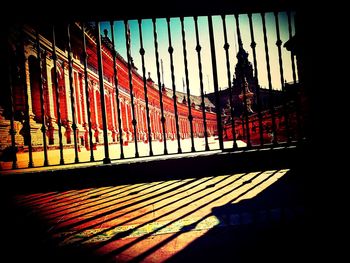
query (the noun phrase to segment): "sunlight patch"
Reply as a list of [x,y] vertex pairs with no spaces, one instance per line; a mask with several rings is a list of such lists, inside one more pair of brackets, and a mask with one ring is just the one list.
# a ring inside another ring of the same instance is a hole
[[152,222],[143,226],[133,225],[119,226],[111,230],[104,232],[105,229],[90,229],[74,234],[74,232],[69,232],[61,233],[58,237],[70,236],[62,242],[61,241],[61,245],[67,245],[79,242],[80,243],[96,243],[110,240],[111,239],[122,239],[138,237],[143,236],[148,234],[152,236],[157,235],[181,232],[196,231],[210,229],[217,226],[224,226],[223,221],[218,219],[216,216],[212,215],[213,216],[209,216],[202,220],[199,218],[192,218],[180,220],[171,223],[166,221],[160,222]]

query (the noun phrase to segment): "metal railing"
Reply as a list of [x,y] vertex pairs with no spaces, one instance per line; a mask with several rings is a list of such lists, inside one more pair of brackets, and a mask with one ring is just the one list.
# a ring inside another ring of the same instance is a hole
[[[295,34],[294,11],[269,13],[227,14],[219,16],[167,17],[165,22],[158,18],[102,22],[74,22],[66,24],[42,25],[34,24],[14,25],[9,32],[8,43],[8,90],[5,95],[9,98],[1,107],[1,137],[1,159],[2,169],[11,169],[99,161],[106,163],[119,159],[190,152],[237,150],[285,145],[299,142],[303,139],[300,91],[302,84],[298,82],[294,56],[282,48],[282,34],[285,42]],[[253,65],[249,60],[243,44],[251,46]],[[136,47],[139,51],[140,73],[134,63]],[[167,61],[170,69],[164,72],[163,59]],[[153,81],[150,74],[146,77],[146,71],[152,71],[157,80]],[[277,90],[274,80],[277,73],[280,86]],[[182,93],[177,80],[182,78],[183,82]],[[286,71],[293,81],[287,85]],[[138,32],[134,40],[131,36],[131,31]],[[278,51],[271,57],[271,49]],[[271,41],[276,41],[275,46],[271,48]],[[261,81],[269,88],[262,88]],[[147,55],[154,53],[153,60]],[[215,112],[206,110],[215,107]],[[170,77],[164,82],[164,75]],[[104,28],[104,36],[99,32]],[[169,54],[166,59],[165,48]],[[208,84],[204,85],[206,75]]]

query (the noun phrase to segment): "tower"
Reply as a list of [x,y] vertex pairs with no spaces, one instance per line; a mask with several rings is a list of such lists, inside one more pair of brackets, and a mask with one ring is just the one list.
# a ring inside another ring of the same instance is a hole
[[255,77],[253,73],[253,68],[251,63],[248,59],[248,53],[244,49],[242,45],[240,45],[239,50],[236,56],[238,61],[235,67],[235,72],[232,83],[233,103],[235,116],[241,116],[244,111],[244,106],[243,89],[245,89],[247,102],[247,107],[248,113],[253,113],[256,104],[255,101],[254,96],[258,85]]

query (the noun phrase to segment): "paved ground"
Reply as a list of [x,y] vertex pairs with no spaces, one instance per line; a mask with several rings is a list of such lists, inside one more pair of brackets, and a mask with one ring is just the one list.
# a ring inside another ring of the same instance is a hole
[[[3,225],[7,229],[8,237],[5,248],[14,262],[32,261],[43,262],[221,262],[251,262],[255,257],[272,262],[291,262],[298,259],[300,253],[304,253],[308,236],[305,226],[307,212],[299,184],[295,183],[295,173],[287,169],[223,175],[213,177],[193,178],[93,188],[22,194],[17,194],[10,197],[7,210],[10,215]],[[281,260],[281,254],[288,259]]]

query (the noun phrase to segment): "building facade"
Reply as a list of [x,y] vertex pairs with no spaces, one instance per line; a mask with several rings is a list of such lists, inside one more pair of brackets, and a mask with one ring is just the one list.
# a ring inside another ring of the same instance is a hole
[[[136,67],[132,64],[131,71],[131,79],[133,91],[131,99],[128,62],[120,55],[116,53],[116,61],[117,79],[114,75],[113,45],[106,32],[102,37],[101,46],[103,78],[103,86],[99,77],[98,50],[95,29],[91,24],[86,27],[85,34],[87,61],[87,79],[85,75],[82,27],[78,22],[70,25],[70,55],[66,31],[62,28],[56,28],[56,68],[54,64],[53,39],[49,29],[41,28],[39,37],[41,63],[39,63],[36,31],[30,26],[24,26],[22,36],[14,35],[10,40],[12,71],[12,86],[15,134],[15,142],[19,150],[25,150],[29,143],[35,148],[42,149],[43,141],[42,124],[44,119],[48,144],[48,148],[57,148],[59,144],[58,113],[62,124],[63,146],[70,147],[73,143],[73,134],[76,129],[78,144],[87,148],[92,147],[89,143],[89,125],[91,125],[93,144],[104,144],[103,129],[107,128],[108,143],[119,143],[121,136],[124,143],[135,141],[149,142],[149,134],[143,76],[138,73]],[[174,110],[174,102],[172,94],[163,84],[161,90],[148,73],[146,84],[149,113],[151,139],[160,141],[164,140],[164,133],[167,140],[177,139],[176,118]],[[179,134],[181,139],[191,138],[188,103],[181,92],[177,92],[176,101],[178,117]],[[0,107],[0,122],[1,150],[11,146],[9,111],[10,106],[7,100],[2,100]],[[192,100],[191,109],[194,137],[205,137],[203,114],[200,97],[191,96]],[[205,102],[205,113],[208,137],[217,133],[217,126],[216,113],[212,111],[213,106],[206,97]],[[162,93],[162,100],[165,122],[165,130],[163,134],[160,100],[160,89]],[[106,108],[106,128],[103,124],[102,106]],[[58,87],[58,101],[56,97],[56,75]],[[43,91],[43,102],[41,98],[41,82]],[[29,114],[29,126],[25,116]],[[71,73],[69,54],[72,62]],[[101,87],[105,97],[101,96]],[[136,132],[133,131],[135,122]],[[87,117],[90,110],[90,119]],[[119,100],[119,112],[117,104]],[[114,79],[118,81],[117,86]],[[116,87],[118,90],[118,101]]]

